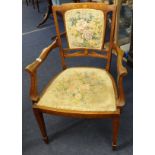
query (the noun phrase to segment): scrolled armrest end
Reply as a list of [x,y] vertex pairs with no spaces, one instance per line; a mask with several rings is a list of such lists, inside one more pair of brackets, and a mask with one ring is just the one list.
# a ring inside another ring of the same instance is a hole
[[117,54],[117,68],[118,74],[119,76],[123,76],[127,75],[127,70],[123,65],[122,63],[123,59],[124,51],[119,48],[115,43],[113,46],[114,51],[115,50]]
[[25,70],[30,73],[32,73],[36,71],[39,66],[41,62],[40,62],[36,60],[37,61],[35,61],[27,66],[26,66]]

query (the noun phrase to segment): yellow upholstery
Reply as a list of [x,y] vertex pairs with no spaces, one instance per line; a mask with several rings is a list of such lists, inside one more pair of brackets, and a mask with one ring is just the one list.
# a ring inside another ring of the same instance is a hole
[[116,109],[116,98],[113,84],[109,74],[105,70],[97,68],[79,67],[73,67],[75,68],[71,68],[67,69],[58,75],[55,79],[49,86],[41,98],[38,103],[39,106],[43,106],[67,110],[88,111],[115,111]]
[[69,47],[73,49],[76,48],[83,48],[96,49],[100,49],[102,48],[103,40],[104,19],[104,15],[102,11],[101,10],[89,9],[74,9],[72,10],[66,11],[65,16],[65,23]]

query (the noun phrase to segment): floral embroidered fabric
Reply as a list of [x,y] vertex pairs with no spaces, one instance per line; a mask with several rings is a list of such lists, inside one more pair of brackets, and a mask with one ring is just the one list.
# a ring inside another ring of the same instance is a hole
[[96,68],[78,67],[74,67],[76,68],[71,68],[67,69],[60,74],[58,76],[49,86],[41,98],[38,103],[38,105],[43,106],[54,108],[69,110],[86,111],[115,111],[116,109],[116,98],[112,81],[108,74],[106,70]]
[[67,11],[66,10],[65,17],[65,22],[67,35],[68,39],[69,47],[73,49],[76,48],[82,48],[97,49],[101,49],[102,47],[103,41],[103,37],[104,19],[104,15],[102,11],[101,10],[89,9],[75,9]]

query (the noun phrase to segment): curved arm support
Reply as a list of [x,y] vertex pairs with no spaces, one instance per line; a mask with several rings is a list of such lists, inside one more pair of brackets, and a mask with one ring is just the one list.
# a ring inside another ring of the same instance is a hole
[[41,53],[37,59],[25,68],[25,69],[30,75],[31,82],[30,89],[30,95],[31,99],[33,102],[37,102],[39,99],[39,97],[37,87],[37,70],[39,67],[45,60],[51,51],[53,49],[58,47],[57,39],[55,40],[54,40],[52,44],[51,44],[47,47],[43,49]]
[[113,46],[113,48],[117,53],[117,71],[118,77],[117,81],[118,91],[118,100],[117,107],[121,108],[122,107],[125,105],[125,98],[123,86],[123,78],[126,74],[127,76],[127,69],[123,66],[122,62],[124,53],[115,43]]

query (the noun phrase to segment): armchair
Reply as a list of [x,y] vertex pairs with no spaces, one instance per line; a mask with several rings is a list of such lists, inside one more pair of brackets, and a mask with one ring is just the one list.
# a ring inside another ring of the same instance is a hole
[[[116,5],[109,5],[102,3],[71,3],[69,4],[65,4],[58,6],[53,6],[53,13],[57,36],[55,40],[48,47],[43,50],[38,58],[32,63],[26,67],[26,71],[30,74],[31,82],[30,91],[30,95],[32,102],[32,108],[40,129],[44,142],[48,144],[48,138],[43,117],[43,113],[66,116],[85,118],[112,118],[113,128],[112,148],[116,149],[121,110],[125,104],[125,98],[123,88],[123,77],[127,74],[127,70],[122,64],[123,52],[114,42],[114,34],[116,10]],[[51,81],[41,95],[38,94],[37,87],[37,71],[39,67],[46,59],[48,55],[55,48],[59,48],[61,58],[61,62],[63,70],[55,79]],[[93,57],[107,60],[105,69],[90,67],[74,67],[68,68],[65,63],[65,59],[75,57]],[[62,13],[65,25],[68,44],[67,48],[63,48],[56,12]],[[116,85],[111,73],[110,75],[111,53],[112,49],[116,50],[117,54],[117,65],[118,79]],[[106,23],[107,13],[112,12],[112,18],[110,36],[109,47],[104,46],[105,41]]]

